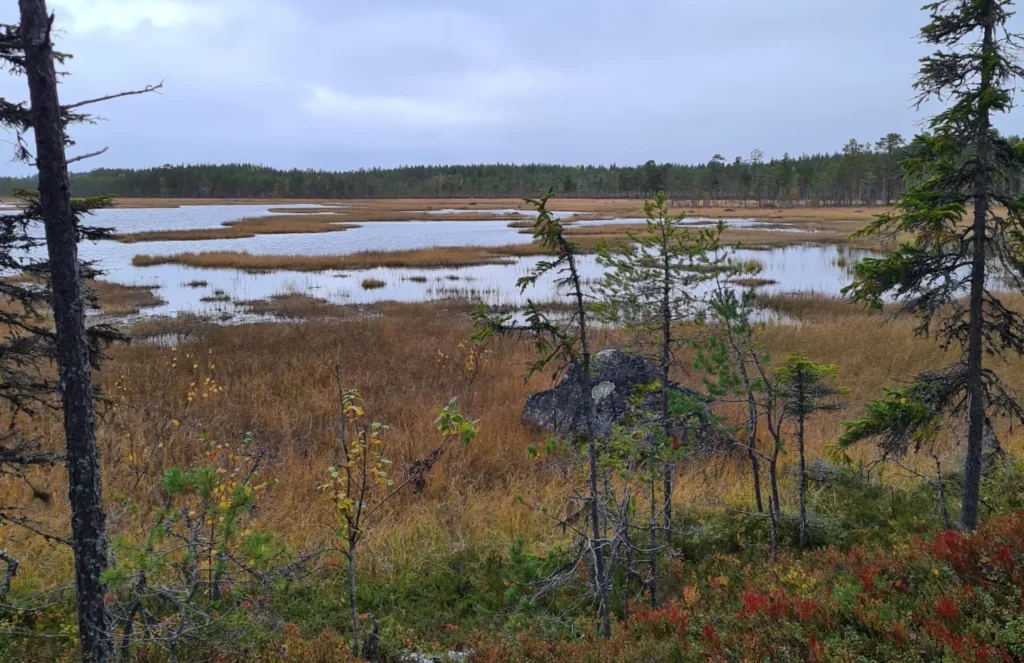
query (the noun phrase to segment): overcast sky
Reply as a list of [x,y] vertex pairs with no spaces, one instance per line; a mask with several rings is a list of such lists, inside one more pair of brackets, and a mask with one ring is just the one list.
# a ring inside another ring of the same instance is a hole
[[[911,135],[922,115],[912,108],[910,88],[923,48],[914,38],[926,18],[918,0],[48,0],[60,30],[58,48],[75,55],[60,94],[64,103],[164,80],[163,94],[121,99],[96,108],[108,121],[75,130],[79,152],[109,146],[109,153],[88,162],[88,167],[248,161],[283,167],[343,169],[425,163],[483,162],[638,163],[648,160],[704,163],[716,152],[730,159],[759,147],[767,156],[836,150],[851,137],[872,141],[891,130]],[[0,97],[26,98],[24,79],[2,77]],[[0,23],[16,22],[16,1],[2,0]],[[1024,133],[1020,119],[1008,118],[1002,128]],[[24,169],[0,158],[0,175]]]

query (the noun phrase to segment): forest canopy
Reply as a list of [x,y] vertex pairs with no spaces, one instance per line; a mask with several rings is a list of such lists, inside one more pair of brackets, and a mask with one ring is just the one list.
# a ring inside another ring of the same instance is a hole
[[[645,197],[663,190],[671,198],[696,201],[752,201],[777,205],[800,204],[843,205],[890,203],[907,188],[898,164],[908,150],[901,135],[890,134],[873,143],[851,140],[837,153],[765,159],[760,150],[729,160],[716,154],[707,163],[691,165],[650,161],[640,166],[573,166],[542,164],[496,164],[417,166],[364,169],[342,172],[305,169],[281,170],[255,164],[193,165],[170,165],[141,169],[97,169],[70,176],[74,196],[108,195],[135,197],[230,198],[524,197],[553,187],[560,197]],[[15,188],[35,188],[34,178],[0,178],[0,195],[10,195]],[[1021,181],[1007,184],[1014,191],[1021,190]]]

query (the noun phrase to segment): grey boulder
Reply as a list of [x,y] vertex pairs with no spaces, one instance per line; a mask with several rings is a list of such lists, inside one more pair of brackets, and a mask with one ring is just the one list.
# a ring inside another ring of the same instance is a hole
[[[642,387],[660,380],[659,371],[644,356],[613,349],[594,354],[591,361],[590,394],[584,394],[580,365],[571,365],[555,389],[529,394],[521,416],[525,425],[549,431],[557,437],[565,438],[586,434],[586,401],[590,399],[594,412],[595,437],[602,438],[611,434],[613,425],[621,420],[630,408],[629,399]],[[653,391],[644,397],[639,409],[656,416],[661,410],[659,392]],[[668,387],[677,394],[699,401],[701,397],[697,393],[672,382]],[[710,411],[702,402],[696,417],[700,428],[705,428],[711,421]]]

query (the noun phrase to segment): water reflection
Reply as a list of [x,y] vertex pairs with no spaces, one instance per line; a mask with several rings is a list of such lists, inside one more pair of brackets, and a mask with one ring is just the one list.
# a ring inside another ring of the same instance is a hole
[[[165,304],[145,311],[157,315],[181,312],[206,313],[230,313],[238,309],[234,302],[261,299],[284,293],[301,293],[339,304],[367,304],[382,301],[416,302],[455,297],[479,300],[491,305],[523,305],[527,299],[548,300],[557,296],[553,275],[547,275],[523,295],[519,292],[515,282],[536,267],[542,257],[523,257],[512,264],[443,269],[378,268],[354,271],[330,271],[314,273],[287,271],[254,274],[228,269],[201,269],[172,265],[138,268],[127,265],[109,271],[107,278],[121,283],[157,286]],[[737,260],[758,260],[765,266],[759,277],[776,282],[762,287],[763,292],[812,291],[835,296],[849,281],[847,262],[857,258],[835,246],[793,246],[765,251],[742,250],[737,253]],[[581,275],[590,282],[601,277],[601,271],[594,256],[583,256],[579,263]],[[226,292],[233,302],[202,302],[218,290]],[[381,281],[385,284],[382,288],[364,289],[360,283],[367,278]],[[194,281],[206,281],[205,285],[194,287]]]
[[[154,285],[165,304],[144,311],[149,315],[164,315],[182,312],[230,315],[243,309],[236,302],[262,299],[285,293],[301,293],[339,304],[366,304],[381,301],[415,302],[452,297],[466,297],[494,305],[522,305],[527,297],[547,301],[557,296],[553,274],[541,279],[524,297],[517,289],[516,280],[531,271],[543,257],[525,257],[508,264],[430,270],[379,268],[354,272],[330,271],[315,273],[288,271],[254,274],[228,269],[199,269],[174,265],[135,267],[130,263],[136,254],[162,255],[186,251],[246,251],[256,254],[323,255],[419,249],[437,246],[498,246],[531,242],[530,236],[508,226],[507,219],[491,221],[446,221],[366,222],[352,230],[320,234],[264,235],[248,238],[177,242],[168,241],[127,244],[111,241],[84,243],[80,252],[84,259],[97,262],[108,280],[124,284]],[[814,291],[835,296],[849,281],[848,267],[866,253],[833,246],[798,245],[767,250],[740,250],[735,258],[742,261],[757,260],[765,267],[759,277],[774,282],[763,287],[764,292]],[[182,230],[215,227],[226,221],[271,214],[269,205],[217,205],[158,209],[100,209],[89,224],[114,228],[119,233],[164,229]],[[581,275],[589,281],[598,280],[601,271],[592,255],[580,259]],[[641,224],[643,219],[583,220],[578,225]],[[735,228],[767,225],[751,219],[731,219],[726,222]],[[360,283],[368,278],[385,282],[382,288],[364,289]],[[715,222],[710,219],[690,219],[696,225]],[[487,210],[497,214],[522,210]],[[452,213],[456,210],[440,210],[436,213]]]

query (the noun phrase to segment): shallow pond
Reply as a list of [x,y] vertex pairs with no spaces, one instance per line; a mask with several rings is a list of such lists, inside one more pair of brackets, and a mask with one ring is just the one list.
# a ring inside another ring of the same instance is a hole
[[[379,268],[364,270],[316,272],[279,271],[255,274],[228,269],[201,269],[172,265],[139,268],[129,265],[116,269],[109,267],[107,279],[127,284],[160,285],[158,293],[168,303],[145,311],[150,314],[171,314],[176,312],[215,313],[234,312],[237,307],[232,302],[201,302],[216,291],[223,291],[234,301],[256,300],[287,293],[303,293],[338,304],[365,304],[383,301],[414,302],[450,298],[477,299],[492,305],[523,305],[528,298],[538,301],[548,301],[555,297],[554,275],[547,275],[522,295],[516,286],[517,279],[529,273],[543,257],[523,257],[510,264],[437,269]],[[843,265],[846,255],[833,246],[793,246],[769,251],[740,250],[737,254],[737,260],[751,259],[761,261],[765,268],[757,277],[777,281],[760,289],[765,292],[811,291],[836,295],[850,280]],[[582,256],[579,267],[584,280],[600,278],[601,270],[593,256]],[[383,287],[368,289],[361,286],[364,279],[384,282]],[[190,283],[203,280],[206,284],[195,288]]]
[[[81,245],[81,257],[97,263],[106,273],[105,279],[123,284],[155,286],[166,304],[143,311],[152,316],[178,313],[234,313],[239,309],[234,302],[259,299],[286,293],[303,293],[337,303],[372,303],[386,300],[409,302],[456,297],[476,299],[492,304],[520,305],[528,297],[541,302],[555,297],[554,276],[542,279],[523,296],[515,285],[518,278],[527,274],[543,257],[524,257],[507,264],[435,269],[377,269],[312,273],[288,271],[254,274],[228,269],[199,269],[173,265],[135,267],[130,263],[136,254],[162,255],[186,251],[246,251],[257,254],[347,254],[364,251],[397,251],[442,246],[498,246],[531,242],[530,236],[507,226],[507,220],[487,221],[433,221],[363,222],[359,228],[340,232],[312,234],[268,235],[236,239],[125,244],[114,241],[88,242]],[[861,253],[834,246],[799,245],[768,250],[740,250],[737,260],[756,260],[765,266],[759,277],[777,282],[763,287],[766,292],[812,291],[835,295],[849,281],[848,268]],[[215,227],[226,221],[271,214],[269,206],[214,205],[156,209],[100,209],[88,223],[111,228],[118,233],[168,229],[193,229]],[[600,278],[600,269],[593,256],[584,256],[580,262],[581,275],[588,280]],[[604,225],[620,223],[642,223],[643,219],[585,220],[579,225]],[[730,219],[726,224],[736,227],[768,225],[751,219]],[[382,281],[385,286],[366,290],[361,283],[368,278]],[[693,225],[711,224],[711,219],[693,218]],[[201,301],[215,297],[224,301]]]
[[[120,208],[98,209],[84,219],[89,226],[109,228],[120,234],[159,230],[190,230],[216,227],[225,222],[254,217],[272,216],[271,208],[283,206],[255,205],[196,205],[173,208],[142,208],[138,209]],[[294,204],[286,207],[291,208],[319,208],[323,206],[310,204]]]

